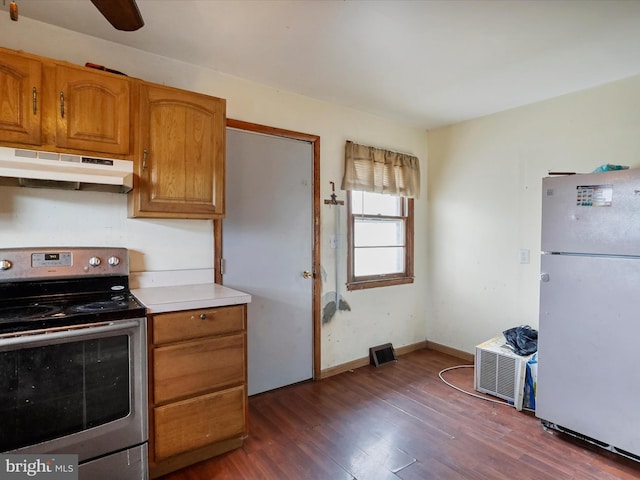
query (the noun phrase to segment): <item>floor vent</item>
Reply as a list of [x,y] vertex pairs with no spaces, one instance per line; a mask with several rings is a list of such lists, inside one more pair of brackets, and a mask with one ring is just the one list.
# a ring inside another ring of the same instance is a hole
[[386,363],[397,360],[395,352],[393,347],[391,343],[381,345],[369,348],[370,356],[370,364],[374,365],[378,367]]

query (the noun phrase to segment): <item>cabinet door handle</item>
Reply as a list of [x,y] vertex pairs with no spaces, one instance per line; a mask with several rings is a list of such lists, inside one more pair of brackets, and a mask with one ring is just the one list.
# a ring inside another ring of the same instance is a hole
[[33,87],[32,92],[33,110],[33,111],[34,116],[37,112],[37,91],[36,87]]
[[148,153],[147,149],[144,149],[143,152],[142,171],[146,170],[147,166],[147,157]]
[[202,320],[203,320],[207,319],[207,315],[205,313],[201,313],[203,314],[200,314],[199,318]]
[[64,98],[64,92],[61,91],[60,94],[60,108],[61,118],[64,118],[65,113]]

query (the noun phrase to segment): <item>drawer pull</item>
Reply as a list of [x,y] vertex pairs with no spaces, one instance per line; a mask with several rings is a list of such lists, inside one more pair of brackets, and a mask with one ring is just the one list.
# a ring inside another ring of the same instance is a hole
[[200,314],[199,318],[202,320],[203,320],[207,319],[207,315],[205,313],[201,313],[203,314]]

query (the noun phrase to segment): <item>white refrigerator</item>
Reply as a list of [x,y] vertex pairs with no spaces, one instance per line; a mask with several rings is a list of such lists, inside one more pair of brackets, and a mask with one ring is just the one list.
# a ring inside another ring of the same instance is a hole
[[640,361],[636,365],[640,352],[640,169],[624,170],[543,178],[542,195],[542,223],[538,368],[536,414],[545,426],[566,432],[628,457],[640,460]]

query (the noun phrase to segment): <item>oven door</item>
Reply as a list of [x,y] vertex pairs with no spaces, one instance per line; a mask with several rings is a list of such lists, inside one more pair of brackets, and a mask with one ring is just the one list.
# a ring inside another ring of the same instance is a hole
[[10,338],[0,338],[0,452],[33,454],[54,453],[77,454],[80,463],[142,445],[148,438],[147,416],[146,319],[141,318],[31,332]]

